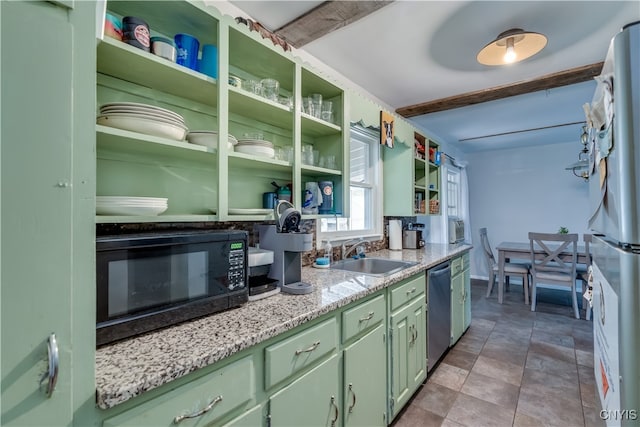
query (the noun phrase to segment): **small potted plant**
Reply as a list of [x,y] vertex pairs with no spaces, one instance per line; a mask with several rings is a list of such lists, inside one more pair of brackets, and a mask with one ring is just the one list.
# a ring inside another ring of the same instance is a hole
[[564,227],[565,226],[561,226],[558,231],[558,234],[568,234],[569,232],[568,228]]

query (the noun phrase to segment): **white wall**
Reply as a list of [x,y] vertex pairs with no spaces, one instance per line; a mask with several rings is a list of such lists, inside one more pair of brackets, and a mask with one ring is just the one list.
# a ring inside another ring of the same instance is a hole
[[513,241],[528,242],[527,232],[531,231],[544,232],[557,232],[561,226],[567,227],[571,233],[587,233],[588,205],[588,184],[563,168],[576,161],[580,145],[577,141],[571,142],[513,149],[470,153],[465,156],[469,163],[467,167],[469,181],[471,230],[475,247],[471,253],[471,276],[477,278],[488,278],[488,273],[479,248],[479,228],[486,227],[496,257],[495,247],[502,241]]

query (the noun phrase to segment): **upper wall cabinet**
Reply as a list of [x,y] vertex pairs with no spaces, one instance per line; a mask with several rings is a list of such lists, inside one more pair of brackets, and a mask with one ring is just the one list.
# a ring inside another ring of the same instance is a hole
[[412,183],[414,182],[413,153],[413,148],[414,130],[406,120],[397,117],[394,121],[395,125],[395,130],[394,147],[390,148],[385,146],[382,147],[383,153],[384,215],[389,216],[410,216],[414,215],[414,191]]
[[[216,9],[195,2],[177,1],[107,1],[106,12],[119,22],[125,17],[136,17],[148,23],[149,36],[173,40],[176,34],[185,33],[199,41],[200,60],[196,66],[189,68],[120,40],[105,36],[97,45],[97,174],[96,195],[167,198],[167,209],[159,214],[141,209],[106,209],[98,207],[97,222],[157,222],[273,219],[273,211],[263,207],[263,193],[275,191],[274,185],[291,189],[291,201],[301,210],[306,182],[332,181],[334,198],[329,214],[343,214],[348,203],[348,191],[344,191],[343,175],[348,163],[348,141],[343,124],[348,122],[343,89],[313,71],[291,55],[228,16],[221,17]],[[199,72],[204,48],[213,46],[214,72]],[[209,141],[191,143],[193,137],[186,132],[199,132]],[[308,101],[320,98],[316,111]]]
[[[100,200],[97,207],[97,222],[195,221],[214,220],[217,207],[219,181],[217,148],[189,143],[185,140],[186,129],[213,131],[219,130],[219,85],[216,79],[106,35],[97,45],[97,123],[96,127],[97,157],[96,195],[167,198],[167,209],[158,216],[146,206],[100,206]],[[201,45],[218,45],[220,26],[217,18],[187,2],[131,2],[109,1],[106,6],[107,12],[117,20],[131,15],[147,22],[150,37],[159,36],[171,39],[177,33],[188,33],[197,38]],[[146,104],[146,107],[126,103]]]

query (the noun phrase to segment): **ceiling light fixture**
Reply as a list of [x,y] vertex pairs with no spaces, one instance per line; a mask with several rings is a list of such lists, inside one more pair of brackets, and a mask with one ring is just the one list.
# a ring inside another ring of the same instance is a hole
[[521,61],[534,55],[541,51],[547,45],[547,39],[543,34],[532,32],[528,32],[518,28],[514,28],[503,32],[496,39],[485,46],[477,55],[477,61],[482,64],[492,66],[509,64]]

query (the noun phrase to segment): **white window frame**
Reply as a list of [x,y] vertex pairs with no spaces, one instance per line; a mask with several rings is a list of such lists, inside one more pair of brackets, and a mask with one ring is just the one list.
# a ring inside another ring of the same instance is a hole
[[461,189],[460,187],[461,183],[460,181],[461,177],[460,170],[456,168],[446,168],[447,202],[446,200],[447,214],[448,217],[460,217]]
[[[383,236],[382,229],[382,203],[383,199],[382,188],[382,158],[379,139],[380,137],[379,130],[373,130],[357,125],[352,125],[350,131],[350,140],[355,139],[360,142],[365,142],[370,144],[370,165],[372,169],[370,171],[371,183],[367,184],[359,183],[352,183],[350,180],[350,165],[345,177],[349,177],[349,195],[352,187],[367,188],[371,189],[371,204],[370,208],[372,217],[372,227],[365,230],[345,230],[326,232],[321,232],[321,219],[316,220],[316,245],[318,249],[322,249],[325,241],[329,240],[332,243],[340,243],[358,237],[370,241],[380,240]],[[336,221],[339,217],[336,214]]]

